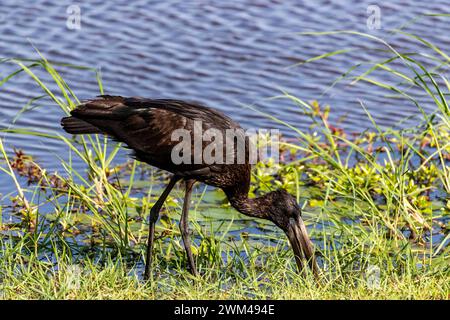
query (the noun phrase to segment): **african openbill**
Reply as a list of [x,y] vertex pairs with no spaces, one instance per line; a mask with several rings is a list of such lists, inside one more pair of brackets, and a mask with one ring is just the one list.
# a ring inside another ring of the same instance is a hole
[[[72,134],[105,134],[118,141],[124,142],[133,151],[133,155],[136,159],[172,173],[170,181],[150,211],[149,234],[144,277],[149,279],[156,222],[163,204],[172,189],[179,180],[185,180],[185,197],[180,222],[180,229],[191,273],[197,275],[195,263],[188,234],[188,213],[193,185],[197,181],[222,189],[233,207],[240,212],[251,217],[270,220],[285,232],[291,244],[299,271],[303,269],[302,259],[306,258],[315,275],[318,276],[318,269],[315,259],[313,245],[309,238],[301,215],[301,211],[294,197],[284,190],[270,192],[258,198],[248,198],[250,185],[251,167],[247,157],[244,163],[213,164],[201,163],[187,163],[175,164],[172,160],[172,150],[179,142],[172,139],[173,130],[183,129],[193,132],[195,123],[201,121],[202,130],[214,128],[224,133],[228,129],[240,129],[239,124],[220,112],[198,104],[178,100],[160,99],[129,98],[104,95],[84,102],[71,111],[71,116],[63,118],[61,123],[65,131]],[[204,148],[211,142],[202,142]],[[194,150],[194,142],[190,147]]]

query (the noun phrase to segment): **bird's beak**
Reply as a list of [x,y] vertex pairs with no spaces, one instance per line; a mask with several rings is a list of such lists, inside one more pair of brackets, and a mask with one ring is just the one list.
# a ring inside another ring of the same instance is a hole
[[304,223],[300,216],[297,218],[291,218],[287,229],[286,233],[291,244],[292,248],[294,252],[296,262],[300,273],[301,273],[303,269],[303,265],[302,258],[305,257],[314,274],[316,278],[319,276],[319,270],[316,262],[313,245],[309,237]]

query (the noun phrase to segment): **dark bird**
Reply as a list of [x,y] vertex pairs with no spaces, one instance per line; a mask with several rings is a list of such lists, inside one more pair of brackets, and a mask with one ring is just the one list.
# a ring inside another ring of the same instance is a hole
[[[301,216],[301,211],[294,197],[284,190],[272,191],[258,198],[249,198],[251,167],[248,152],[248,139],[245,139],[246,152],[244,161],[238,161],[236,138],[232,140],[233,145],[231,157],[234,161],[223,163],[211,163],[204,160],[175,163],[172,152],[180,142],[171,136],[176,129],[183,129],[192,135],[199,123],[203,133],[212,128],[224,134],[228,129],[237,130],[242,129],[238,124],[220,112],[196,103],[166,99],[129,98],[104,95],[84,102],[71,111],[71,116],[62,119],[61,124],[65,131],[71,134],[105,134],[118,141],[124,142],[133,151],[133,155],[136,159],[172,173],[170,181],[150,211],[148,242],[144,278],[148,279],[150,274],[155,227],[162,205],[176,183],[181,180],[185,181],[185,197],[180,222],[180,229],[191,274],[198,275],[188,235],[188,213],[193,185],[197,181],[222,189],[233,207],[240,212],[251,217],[270,220],[285,232],[291,244],[299,271],[303,271],[303,259],[306,259],[316,277],[318,274],[318,267],[316,263],[313,246]],[[191,160],[200,152],[194,146],[195,142],[191,140],[188,151],[192,151]],[[201,151],[213,142],[211,141],[201,141]],[[223,145],[217,148],[215,152],[219,153],[221,147],[224,153],[229,152]]]

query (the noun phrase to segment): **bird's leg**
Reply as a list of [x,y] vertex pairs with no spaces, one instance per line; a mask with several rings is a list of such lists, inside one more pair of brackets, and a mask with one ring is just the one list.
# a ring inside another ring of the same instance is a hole
[[195,264],[195,263],[191,249],[191,245],[189,237],[188,215],[192,190],[195,180],[191,179],[192,180],[186,180],[186,188],[185,195],[180,223],[180,229],[189,265],[190,271],[194,276],[198,276],[197,270]]
[[159,216],[159,213],[167,197],[180,177],[174,174],[163,192],[159,198],[153,206],[150,211],[149,224],[149,230],[147,246],[146,258],[146,262],[144,274],[144,279],[147,280],[150,278],[150,272],[152,260],[153,242],[154,244],[155,226],[156,222]]

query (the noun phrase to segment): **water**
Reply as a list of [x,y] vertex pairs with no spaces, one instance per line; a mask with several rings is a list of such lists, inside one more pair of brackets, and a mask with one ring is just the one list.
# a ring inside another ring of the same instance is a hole
[[[367,8],[373,1],[267,1],[241,1],[237,2],[211,1],[91,1],[84,3],[69,1],[43,0],[35,1],[0,0],[0,57],[37,58],[31,43],[51,60],[93,67],[101,69],[106,93],[130,96],[166,97],[200,101],[224,111],[246,127],[275,127],[270,121],[241,106],[254,103],[262,110],[305,130],[309,124],[295,105],[282,100],[270,101],[265,98],[279,94],[282,88],[307,101],[318,99],[323,104],[329,103],[333,107],[332,123],[344,116],[341,126],[350,131],[362,131],[371,125],[360,106],[360,101],[364,102],[380,125],[395,126],[401,119],[418,114],[415,106],[406,101],[387,97],[385,92],[363,83],[353,86],[339,85],[324,94],[331,83],[357,61],[372,61],[386,56],[383,52],[361,50],[365,48],[382,48],[378,43],[362,41],[359,37],[348,35],[325,37],[304,37],[293,33],[306,31],[353,30],[370,33],[382,37],[404,52],[418,51],[419,44],[402,36],[388,34],[389,29],[397,28],[424,12],[446,12],[448,1],[401,0],[394,3],[379,3],[381,11],[381,30],[370,30],[367,26]],[[0,128],[10,127],[16,114],[30,99],[43,93],[24,73],[0,87]],[[68,150],[59,142],[42,138],[6,135],[6,145],[21,147],[34,156],[41,165],[51,170],[60,168],[58,156],[64,156]],[[31,128],[46,132],[61,132],[58,122],[63,113],[49,101],[39,102],[40,107],[24,114],[13,126]],[[406,31],[420,35],[438,46],[445,52],[450,52],[450,44],[448,18],[426,17],[407,27]],[[80,98],[88,98],[98,94],[95,75],[90,71],[62,68],[62,74]],[[356,48],[357,50],[296,68],[287,68],[300,61],[328,52],[345,48]],[[81,30],[67,29],[67,7],[78,3],[81,10]],[[3,174],[0,178],[0,193],[10,192],[10,182]],[[1,64],[0,77],[5,76],[14,70],[14,65]],[[377,80],[390,80],[378,73]],[[424,105],[431,111],[433,106],[425,101]],[[418,122],[418,117],[409,122]],[[293,134],[284,130],[285,135]]]

